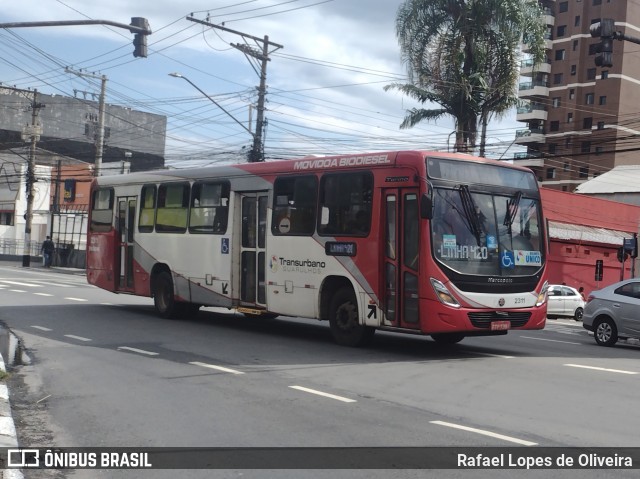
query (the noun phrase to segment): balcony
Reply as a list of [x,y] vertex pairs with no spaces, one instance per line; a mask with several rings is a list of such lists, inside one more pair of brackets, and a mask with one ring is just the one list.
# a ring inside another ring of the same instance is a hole
[[531,80],[533,81],[524,82],[519,84],[519,90],[518,97],[523,98],[538,96],[549,97],[549,82],[542,80]]
[[520,152],[518,153],[514,153],[513,164],[520,166],[527,167],[544,167],[544,159],[539,157],[539,155],[533,155],[529,153],[525,152]]
[[555,13],[552,8],[548,7],[544,7],[546,8],[543,8],[543,14],[546,25],[553,26],[555,25]]
[[528,103],[517,108],[516,120],[519,121],[542,120],[546,122],[548,114],[546,107],[544,105],[536,103]]
[[525,129],[517,130],[516,133],[515,144],[541,143],[545,143],[545,130],[542,128],[532,128],[530,129]]
[[537,73],[542,73],[549,74],[551,71],[551,61],[547,60],[534,66],[533,60],[529,59],[527,60],[523,60],[520,65],[520,75],[530,77]]

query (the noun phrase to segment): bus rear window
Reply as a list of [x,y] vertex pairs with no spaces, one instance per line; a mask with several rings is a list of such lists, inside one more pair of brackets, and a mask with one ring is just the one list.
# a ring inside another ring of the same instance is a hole
[[93,232],[107,232],[111,230],[113,218],[114,193],[112,188],[104,188],[93,191],[91,207],[91,217],[90,230]]

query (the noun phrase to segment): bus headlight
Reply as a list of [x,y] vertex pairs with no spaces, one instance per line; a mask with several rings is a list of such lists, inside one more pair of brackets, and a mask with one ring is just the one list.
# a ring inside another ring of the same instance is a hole
[[435,278],[431,278],[430,280],[433,287],[438,298],[442,303],[452,307],[459,308],[460,305],[453,295],[449,291],[443,283]]
[[548,281],[545,281],[541,290],[539,294],[538,295],[536,302],[536,307],[540,307],[540,306],[544,305],[547,299]]

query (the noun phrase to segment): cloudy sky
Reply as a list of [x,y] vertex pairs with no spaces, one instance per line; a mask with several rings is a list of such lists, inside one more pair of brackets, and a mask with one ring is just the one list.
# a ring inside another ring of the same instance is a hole
[[[251,145],[251,135],[234,120],[248,126],[250,118],[255,121],[259,65],[253,64],[243,53],[229,44],[244,44],[262,49],[253,39],[203,25],[187,18],[198,19],[261,39],[265,37],[284,48],[272,47],[267,69],[266,156],[271,158],[413,148],[446,150],[453,124],[450,119],[424,124],[409,130],[398,129],[407,108],[418,106],[395,91],[384,92],[383,86],[406,79],[395,34],[395,16],[401,0],[197,0],[178,2],[171,0],[92,0],[24,0],[4,3],[0,23],[100,19],[129,25],[132,17],[147,17],[153,34],[148,38],[148,58],[133,58],[132,34],[127,30],[105,25],[0,29],[0,83],[21,88],[36,88],[42,93],[74,96],[74,90],[99,93],[99,81],[65,72],[65,67],[107,76],[107,102],[167,116],[168,122],[166,154],[175,165],[209,164]],[[518,127],[513,115],[489,125],[488,143],[493,156],[500,156],[511,145]],[[186,81],[167,75],[178,71],[230,113],[233,119]],[[504,157],[512,156],[513,147]]]

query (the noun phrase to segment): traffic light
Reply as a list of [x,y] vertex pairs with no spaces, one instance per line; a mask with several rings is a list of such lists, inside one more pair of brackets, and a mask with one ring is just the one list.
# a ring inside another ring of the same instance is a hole
[[617,253],[617,257],[618,261],[622,263],[625,262],[628,257],[628,255],[623,246],[621,246],[620,248],[619,246]]
[[[134,51],[133,53],[134,57],[147,57],[147,35],[150,33],[149,28],[149,24],[146,18],[138,17],[132,17],[130,26],[139,27],[135,30],[130,30],[135,33],[133,43],[134,47]],[[138,29],[143,29],[146,31],[142,32],[138,31]]]
[[596,47],[596,52],[598,53],[595,57],[595,65],[601,67],[613,67],[613,41],[616,36],[614,29],[614,20],[612,19],[604,18],[599,22],[592,24],[590,28],[591,37],[600,37],[600,42]]

